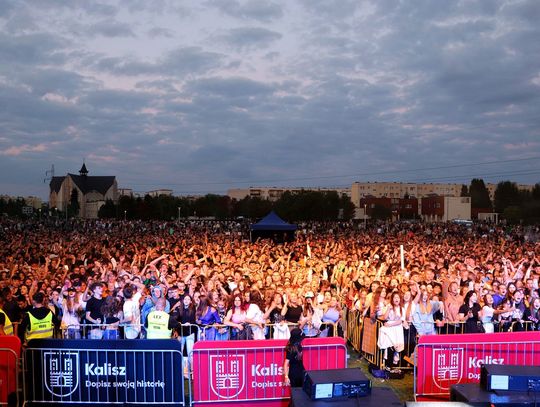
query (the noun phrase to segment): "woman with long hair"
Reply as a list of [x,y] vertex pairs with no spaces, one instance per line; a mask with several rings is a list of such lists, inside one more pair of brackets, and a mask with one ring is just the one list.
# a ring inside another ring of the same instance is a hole
[[177,315],[177,321],[181,324],[178,341],[180,341],[184,356],[184,376],[187,377],[189,369],[187,363],[189,356],[189,364],[191,365],[192,360],[191,360],[195,337],[196,329],[194,326],[196,323],[196,309],[192,297],[187,293],[182,300],[182,306],[180,306]]
[[320,337],[335,336],[337,335],[342,336],[339,324],[341,317],[341,308],[336,297],[332,296],[328,304],[323,304],[323,313],[321,319],[323,324],[328,326],[321,331]]
[[201,340],[215,340],[216,334],[216,328],[211,325],[217,324],[221,324],[221,319],[218,314],[216,309],[210,304],[209,298],[205,296],[201,296],[198,305],[196,309],[196,321],[198,325],[202,328]]
[[523,317],[524,322],[531,326],[525,326],[526,330],[532,331],[536,331],[540,330],[540,298],[536,297],[531,302],[530,307],[525,310]]
[[418,293],[414,301],[416,304],[412,319],[415,328],[419,336],[426,335],[435,335],[435,325],[434,314],[439,310],[443,309],[442,302],[430,300],[429,293],[425,290],[418,289]]
[[111,295],[106,297],[103,304],[102,303],[101,312],[104,318],[105,329],[103,333],[103,339],[119,339],[119,325],[123,317],[122,312],[122,305],[119,299]]
[[250,324],[251,334],[252,332],[253,339],[265,339],[264,324],[265,321],[264,316],[262,309],[263,305],[263,301],[261,296],[259,292],[255,290],[246,293],[245,299],[248,305],[246,311],[246,323]]
[[464,304],[460,307],[458,315],[459,320],[465,323],[465,333],[476,333],[483,332],[480,323],[480,316],[481,308],[477,300],[477,293],[474,291],[469,291],[465,296],[464,300]]
[[80,326],[83,309],[78,299],[75,289],[70,287],[67,291],[67,295],[62,302],[62,316],[61,325],[65,338],[70,339],[81,339],[81,333]]
[[402,300],[400,294],[397,292],[392,293],[390,303],[383,317],[384,323],[379,330],[378,345],[380,349],[384,349],[384,360],[387,361],[387,348],[393,348],[393,365],[398,365],[400,360],[400,353],[404,348],[404,333],[402,323]]
[[237,294],[232,296],[232,302],[225,318],[224,324],[231,327],[231,332],[230,339],[235,340],[242,339],[246,339],[246,334],[245,330],[247,326],[246,323],[246,313],[247,307],[241,294]]
[[302,331],[298,328],[291,329],[291,334],[285,349],[286,354],[283,368],[284,380],[286,385],[290,385],[292,387],[302,387],[305,374],[305,368],[303,364],[303,355],[302,342],[304,338]]

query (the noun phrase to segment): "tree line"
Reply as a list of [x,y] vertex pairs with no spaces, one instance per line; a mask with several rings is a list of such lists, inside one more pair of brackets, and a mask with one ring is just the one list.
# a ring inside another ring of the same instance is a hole
[[148,195],[143,197],[121,196],[117,205],[109,200],[99,210],[99,218],[134,219],[152,219],[171,220],[189,217],[209,217],[219,219],[227,219],[241,217],[253,219],[260,218],[274,210],[284,218],[291,221],[313,220],[320,221],[343,219],[348,220],[354,216],[354,206],[349,197],[345,195],[340,195],[334,191],[304,191],[292,192],[286,191],[278,200],[274,201],[249,196],[240,200],[232,199],[227,196],[211,194],[196,198],[177,197],[164,195],[156,197]]

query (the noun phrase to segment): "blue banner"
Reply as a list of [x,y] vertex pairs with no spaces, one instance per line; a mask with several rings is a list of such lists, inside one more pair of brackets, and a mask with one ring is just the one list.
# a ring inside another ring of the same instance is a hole
[[182,371],[183,364],[181,346],[177,340],[82,340],[45,339],[30,341],[24,358],[26,399],[28,403],[59,403],[73,405],[91,402],[96,404],[127,403],[135,405],[154,404],[184,405],[184,381]]

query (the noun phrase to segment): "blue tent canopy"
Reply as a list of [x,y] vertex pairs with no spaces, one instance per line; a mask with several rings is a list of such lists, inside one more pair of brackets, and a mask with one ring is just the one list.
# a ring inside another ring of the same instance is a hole
[[251,231],[294,231],[298,228],[296,225],[288,223],[282,219],[272,210],[268,215],[258,222],[250,226]]

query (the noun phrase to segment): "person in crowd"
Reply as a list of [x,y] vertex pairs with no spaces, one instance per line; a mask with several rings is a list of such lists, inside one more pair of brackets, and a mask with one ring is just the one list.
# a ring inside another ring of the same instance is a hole
[[245,296],[245,301],[247,305],[246,313],[246,317],[245,321],[250,327],[252,335],[252,339],[265,339],[265,321],[263,312],[261,308],[263,304],[262,298],[258,290],[252,290],[250,291],[246,291]]
[[23,318],[19,328],[19,335],[22,341],[29,341],[33,339],[41,339],[52,338],[54,335],[54,330],[59,326],[60,322],[54,314],[45,304],[45,295],[41,292],[37,292],[32,296],[33,307]]
[[5,335],[13,335],[14,333],[13,325],[10,319],[7,315],[3,310],[3,305],[4,307],[5,301],[3,295],[0,295],[0,336]]
[[402,299],[398,291],[391,293],[390,299],[390,303],[386,310],[385,314],[382,318],[384,322],[379,330],[378,345],[379,348],[385,350],[384,357],[385,362],[388,359],[387,354],[387,350],[392,347],[393,353],[392,365],[397,366],[400,361],[400,354],[404,349],[404,343],[403,318]]
[[199,301],[196,311],[196,322],[201,328],[201,340],[216,340],[216,328],[212,325],[223,323],[216,309],[211,305],[208,297],[202,296]]
[[323,324],[327,324],[322,330],[319,337],[336,336],[342,336],[343,332],[341,331],[339,323],[341,318],[341,308],[336,297],[332,295],[328,304],[323,305],[323,311],[321,319]]
[[197,329],[196,326],[196,309],[192,298],[188,293],[183,297],[182,306],[179,310],[177,316],[177,321],[179,324],[179,340],[183,349],[184,361],[184,376],[187,377],[190,370],[189,368],[192,364],[192,357],[193,347],[196,340]]
[[245,339],[249,339],[250,335],[248,331],[248,325],[246,324],[247,310],[247,304],[245,304],[244,299],[241,294],[233,294],[231,303],[228,312],[223,323],[231,328],[230,333],[230,339],[234,340]]
[[79,298],[76,294],[75,288],[69,287],[66,292],[66,296],[62,299],[62,312],[61,327],[64,337],[68,339],[81,339],[81,317],[84,312],[83,308],[79,301]]
[[290,337],[285,348],[285,359],[283,367],[284,383],[293,387],[302,387],[304,382],[305,372],[305,368],[303,362],[303,353],[302,342],[304,338],[302,331],[298,328],[293,328],[290,332]]
[[115,340],[120,338],[119,331],[119,327],[120,323],[123,319],[123,315],[122,308],[123,305],[119,299],[112,295],[105,298],[101,307],[101,313],[103,316],[103,333],[102,338],[105,339]]
[[302,305],[299,300],[298,296],[295,292],[291,292],[291,293],[285,296],[285,300],[284,305],[282,309],[282,315],[289,324],[293,325],[297,325],[300,319],[302,312]]
[[151,311],[148,315],[145,327],[146,327],[146,335],[147,339],[168,339],[172,338],[173,333],[178,327],[179,323],[167,313],[165,312],[166,302],[164,298],[161,298],[156,301],[154,310]]
[[465,296],[464,300],[464,304],[460,307],[458,316],[460,321],[465,323],[464,330],[465,333],[476,333],[483,332],[483,327],[480,320],[480,316],[481,308],[477,300],[477,293],[474,291],[469,291]]
[[443,308],[443,304],[440,302],[431,300],[428,292],[425,290],[418,290],[418,293],[415,299],[416,304],[412,319],[415,328],[419,336],[426,335],[433,335],[436,333],[435,326],[434,314],[438,311]]
[[103,334],[101,325],[103,324],[104,318],[101,309],[104,302],[103,294],[104,284],[100,282],[93,282],[89,288],[93,295],[88,300],[86,304],[86,313],[85,315],[89,330],[88,335],[89,339],[101,339]]
[[144,287],[140,282],[136,282],[124,286],[122,293],[124,298],[123,308],[124,324],[124,335],[126,339],[134,339],[138,338],[141,332],[141,321],[140,302],[142,298],[142,291]]
[[523,315],[523,320],[526,326],[525,325],[526,330],[531,331],[540,331],[540,298],[534,298],[529,308],[526,309]]

